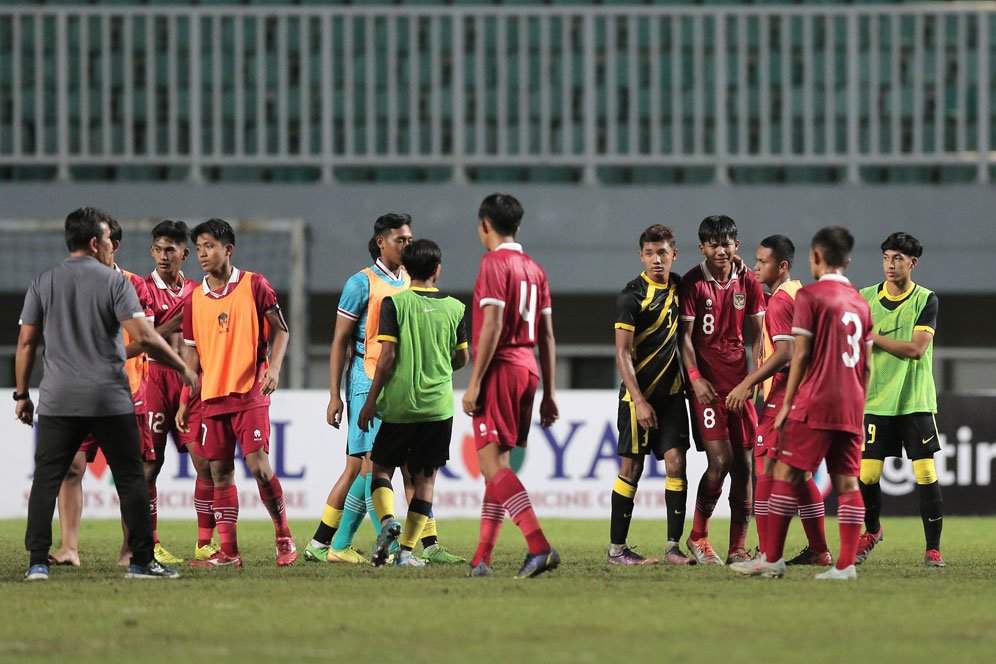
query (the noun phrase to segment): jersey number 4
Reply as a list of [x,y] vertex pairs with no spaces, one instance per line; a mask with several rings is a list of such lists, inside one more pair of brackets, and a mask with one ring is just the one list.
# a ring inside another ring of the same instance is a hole
[[535,339],[535,332],[537,301],[537,286],[524,281],[520,281],[519,303],[518,310],[523,320],[527,323],[529,340],[532,341]]

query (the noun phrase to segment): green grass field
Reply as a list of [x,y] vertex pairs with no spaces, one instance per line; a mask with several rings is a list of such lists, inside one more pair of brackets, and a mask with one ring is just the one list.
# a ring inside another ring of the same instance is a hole
[[[992,661],[996,654],[996,519],[952,518],[945,521],[946,570],[922,567],[922,537],[919,519],[886,519],[886,539],[860,569],[857,584],[816,582],[811,568],[795,568],[782,580],[736,578],[727,568],[611,568],[604,561],[608,522],[545,520],[546,531],[565,561],[558,571],[527,581],[511,579],[525,551],[520,532],[507,520],[494,560],[495,577],[466,580],[463,566],[395,570],[308,563],[302,557],[292,568],[276,569],[269,522],[246,522],[239,528],[245,569],[188,570],[176,581],[126,581],[114,562],[121,535],[115,522],[83,520],[81,568],[54,568],[50,582],[29,584],[20,580],[26,565],[22,521],[0,521],[0,661],[46,660],[97,661],[323,660],[333,662],[579,662],[688,661],[897,662]],[[476,521],[450,519],[439,524],[443,541],[453,550],[470,555],[476,542]],[[634,521],[630,541],[646,553],[660,554],[662,522]],[[192,522],[160,522],[160,537],[176,554],[192,548]],[[292,523],[301,551],[314,523]],[[805,543],[797,521],[787,543],[792,553]],[[373,529],[365,523],[356,543],[369,547]],[[716,544],[725,543],[726,523],[715,523]],[[832,549],[836,549],[836,523],[827,522]]]

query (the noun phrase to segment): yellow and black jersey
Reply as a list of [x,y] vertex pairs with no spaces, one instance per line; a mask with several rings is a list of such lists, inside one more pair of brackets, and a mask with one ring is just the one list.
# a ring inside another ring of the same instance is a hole
[[[678,324],[679,318],[678,275],[671,274],[667,285],[656,284],[643,272],[639,277],[628,283],[618,297],[615,328],[631,331],[633,336],[632,358],[638,384],[645,398],[664,397],[680,393],[683,386],[683,381],[679,358],[679,345]],[[628,391],[623,385],[620,390],[620,398],[625,401],[631,400]]]

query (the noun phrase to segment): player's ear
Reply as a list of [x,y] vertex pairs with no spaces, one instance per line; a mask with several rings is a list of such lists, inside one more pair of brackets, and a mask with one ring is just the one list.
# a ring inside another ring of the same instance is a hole
[[677,260],[679,251],[675,248],[672,248],[672,253],[671,257],[673,261]]
[[190,252],[189,248],[185,245],[182,254],[181,262],[187,258],[189,256]]
[[917,266],[918,264],[919,258],[917,257],[911,257],[910,262],[910,264],[911,270]]

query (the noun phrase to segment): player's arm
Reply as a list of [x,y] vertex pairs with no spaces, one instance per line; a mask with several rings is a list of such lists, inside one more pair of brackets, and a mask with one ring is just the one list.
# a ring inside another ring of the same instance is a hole
[[346,363],[348,347],[353,335],[357,320],[343,316],[341,312],[337,317],[330,349],[330,400],[327,409],[327,423],[338,429],[341,423],[344,405],[341,395],[341,381]]
[[783,405],[775,420],[775,428],[781,430],[792,408],[792,404],[805,375],[810,365],[811,357],[812,335],[808,334],[796,334],[789,375],[787,382]]
[[380,353],[371,386],[364,404],[358,416],[357,424],[362,431],[367,432],[372,421],[376,416],[376,403],[379,395],[387,381],[393,373],[397,354],[397,339],[392,340],[382,335],[377,338],[381,346]]
[[916,330],[913,334],[911,341],[901,341],[874,333],[872,334],[874,346],[899,358],[917,360],[921,359],[933,338],[933,332],[925,330]]
[[289,340],[289,328],[279,306],[275,304],[264,312],[264,316],[268,322],[273,332],[270,342],[271,348],[269,363],[264,373],[261,383],[261,393],[266,396],[272,393],[278,388],[279,376],[286,353]]
[[[482,380],[495,354],[503,325],[502,317],[503,307],[493,304],[488,304],[482,307],[482,323],[477,345],[475,349],[475,359],[470,380],[462,401],[463,410],[468,415],[473,415],[478,409],[478,398]],[[544,375],[544,395],[547,384]],[[542,334],[543,316],[540,325]]]
[[751,390],[776,374],[784,368],[792,358],[796,341],[792,338],[776,340],[772,355],[765,361],[754,369],[748,376],[729,393],[726,402],[728,408],[735,411],[742,410],[744,403],[751,397]]
[[615,328],[615,354],[616,364],[622,381],[630,396],[635,408],[638,423],[644,430],[652,430],[658,427],[656,414],[645,398],[638,384],[635,368],[632,361],[632,352],[635,328],[627,323],[617,322]]
[[[22,324],[20,328],[15,358],[15,375],[16,391],[21,394],[28,393],[30,378],[37,355],[37,348],[42,337],[42,329],[41,325]],[[15,416],[23,423],[33,427],[34,405],[29,395],[26,399],[17,400],[15,407]]]
[[182,324],[182,311],[179,312],[171,318],[155,328],[156,332],[164,337],[168,337],[173,334],[180,332]]
[[[181,391],[178,409],[174,419],[178,430],[184,433],[189,433],[189,428],[187,420],[187,416],[189,412],[189,404],[191,397],[191,388],[184,386]],[[200,377],[201,369],[199,358],[199,353],[195,345],[191,342],[185,342],[187,349],[184,358],[187,368]]]
[[716,398],[716,392],[711,383],[700,374],[697,368],[696,354],[693,342],[694,320],[690,321],[685,321],[681,333],[681,358],[690,380],[696,399],[702,404],[709,404],[714,402]]
[[131,344],[136,344],[141,351],[149,354],[155,360],[181,373],[184,383],[194,389],[198,382],[197,374],[189,370],[187,364],[155,330],[144,316],[139,317],[122,320],[121,324],[132,340]]
[[540,371],[543,387],[543,394],[540,404],[540,420],[543,427],[550,427],[559,417],[559,411],[555,398],[555,377],[556,347],[551,312],[547,311],[540,316],[538,330],[538,343]]

